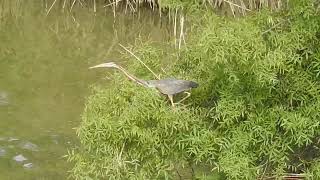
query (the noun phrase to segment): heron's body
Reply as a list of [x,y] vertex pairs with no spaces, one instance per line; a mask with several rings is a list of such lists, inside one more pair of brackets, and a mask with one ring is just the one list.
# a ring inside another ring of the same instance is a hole
[[[142,86],[150,88],[154,88],[156,89],[163,94],[167,95],[168,96],[170,100],[172,105],[174,106],[173,99],[173,95],[175,95],[179,93],[184,92],[191,89],[191,88],[195,88],[199,85],[195,82],[186,80],[182,80],[173,78],[162,79],[158,80],[146,80],[140,79],[134,76],[129,73],[122,67],[118,65],[113,62],[108,62],[110,63],[106,63],[100,64],[89,68],[108,67],[110,67],[115,68],[120,70],[131,80]],[[183,100],[180,100],[180,102],[190,96],[190,92],[187,97],[183,98]]]
[[166,78],[168,79],[154,80],[150,80],[146,82],[149,84],[149,87],[153,87],[160,91],[163,94],[169,95],[173,95],[192,89],[190,88],[194,88],[198,87],[198,84],[192,81],[183,80],[171,78]]

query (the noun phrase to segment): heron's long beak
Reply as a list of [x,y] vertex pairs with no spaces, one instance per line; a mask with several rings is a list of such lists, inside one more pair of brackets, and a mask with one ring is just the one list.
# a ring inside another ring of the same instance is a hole
[[94,66],[88,68],[90,69],[102,67],[106,67],[105,64],[101,64]]
[[114,63],[112,62],[108,62],[110,63],[104,63],[94,66],[88,68],[90,69],[104,67],[114,67]]

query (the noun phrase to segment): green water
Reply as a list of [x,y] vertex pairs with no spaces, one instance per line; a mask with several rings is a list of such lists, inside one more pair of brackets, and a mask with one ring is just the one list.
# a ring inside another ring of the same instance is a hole
[[[165,41],[168,37],[168,29],[162,28],[160,22],[152,12],[147,12],[139,17],[118,14],[115,22],[112,12],[101,9],[95,14],[87,8],[75,7],[71,13],[61,11],[54,8],[47,17],[42,3],[30,3],[18,1],[0,1],[0,144],[0,180],[13,179],[66,179],[68,175],[67,171],[73,166],[67,163],[64,157],[69,149],[77,147],[78,143],[74,128],[80,124],[80,115],[84,107],[85,98],[90,94],[89,87],[98,81],[102,81],[106,74],[101,71],[89,71],[87,67],[103,62],[103,59],[118,59],[121,48],[117,44],[132,45],[138,36],[155,41]],[[22,154],[28,160],[18,163],[12,157]],[[32,168],[26,168],[22,165],[32,163]]]

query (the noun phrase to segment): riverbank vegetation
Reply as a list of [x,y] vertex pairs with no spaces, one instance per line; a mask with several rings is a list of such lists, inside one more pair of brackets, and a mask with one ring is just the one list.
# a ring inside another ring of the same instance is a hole
[[[288,175],[305,177],[309,179],[320,179],[319,139],[320,131],[320,23],[318,4],[312,0],[293,0],[287,3],[287,7],[275,12],[263,10],[246,17],[233,19],[219,16],[211,11],[196,8],[188,14],[189,31],[185,40],[187,42],[179,50],[174,48],[174,44],[164,44],[137,41],[131,50],[162,77],[173,77],[197,81],[201,85],[193,91],[190,98],[173,109],[164,97],[152,90],[141,87],[127,81],[121,73],[113,73],[106,84],[94,86],[92,94],[88,99],[82,118],[82,122],[77,132],[83,148],[70,151],[69,158],[75,165],[71,172],[71,176],[76,179],[170,179],[174,178],[225,179],[263,179],[269,177],[280,178]],[[145,79],[154,79],[153,75],[129,54],[124,57],[129,60],[127,65],[129,71]]]

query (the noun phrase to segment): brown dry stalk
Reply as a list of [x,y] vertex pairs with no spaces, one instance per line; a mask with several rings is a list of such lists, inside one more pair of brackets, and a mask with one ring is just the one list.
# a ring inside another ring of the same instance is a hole
[[119,43],[119,44],[122,48],[128,52],[133,56],[142,64],[154,75],[157,79],[161,79],[160,78],[156,73],[153,73],[155,72],[150,69],[152,68],[150,68],[138,57],[132,52],[124,46],[123,45]]

